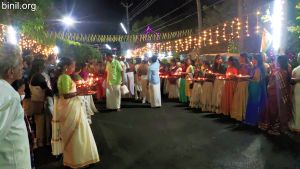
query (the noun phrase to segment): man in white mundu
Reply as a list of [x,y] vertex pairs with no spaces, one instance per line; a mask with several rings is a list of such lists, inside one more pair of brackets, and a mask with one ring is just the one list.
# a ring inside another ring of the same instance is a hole
[[115,110],[120,111],[121,101],[121,93],[120,89],[123,79],[123,70],[121,65],[119,61],[114,58],[113,57],[112,55],[108,55],[107,58],[107,63],[106,68],[107,76],[106,83],[107,81],[106,98],[106,105],[107,109],[111,109]]
[[149,91],[150,101],[151,107],[161,107],[161,97],[160,84],[159,69],[160,65],[157,59],[157,56],[152,56],[150,60],[151,62],[151,66],[150,64],[148,73],[149,87]]
[[123,83],[126,84],[127,84],[127,76],[126,72],[127,68],[127,64],[124,56],[121,56],[119,59],[119,61],[122,67],[123,71],[122,75],[123,77]]
[[22,108],[21,103],[20,95],[12,88],[11,84],[16,80],[21,79],[23,71],[23,63],[21,53],[15,46],[4,44],[0,49],[0,115],[0,169],[27,169],[31,168],[30,153],[28,135],[24,119],[24,113]]

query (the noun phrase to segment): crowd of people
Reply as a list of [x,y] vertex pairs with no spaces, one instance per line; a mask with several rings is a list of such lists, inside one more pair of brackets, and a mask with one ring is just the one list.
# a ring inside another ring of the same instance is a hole
[[[161,107],[159,64],[157,57],[152,57],[150,66],[147,62],[143,62],[141,68],[132,62],[128,62],[122,58],[117,59],[110,54],[106,56],[105,63],[101,61],[89,60],[84,63],[77,63],[70,57],[63,57],[58,60],[56,55],[43,56],[39,54],[24,56],[18,48],[12,45],[4,44],[0,49],[0,82],[1,86],[0,105],[1,114],[0,129],[1,136],[0,143],[6,147],[0,149],[0,168],[11,168],[22,169],[35,168],[34,154],[33,150],[41,147],[48,146],[52,146],[52,154],[56,156],[63,155],[63,165],[73,168],[81,168],[100,161],[97,147],[90,126],[92,122],[91,116],[98,111],[95,106],[94,100],[101,101],[106,97],[106,107],[109,109],[120,111],[121,105],[121,96],[125,97],[138,99],[142,98],[144,103],[150,102],[152,107]],[[128,86],[129,92],[125,95],[121,95],[121,86]],[[141,72],[141,76],[144,80],[140,82],[140,77],[135,76],[137,69]],[[152,93],[146,92],[144,88],[149,88]],[[143,87],[144,92],[141,92]]]
[[[170,65],[161,68],[161,74],[164,74],[162,87],[164,95],[168,93],[169,98],[178,98],[180,102],[187,103],[192,108],[199,108],[203,112],[212,112],[226,116],[248,125],[258,127],[269,134],[275,135],[286,134],[299,133],[300,125],[299,117],[300,115],[299,108],[300,66],[292,69],[287,56],[277,56],[276,59],[269,59],[268,63],[265,54],[254,54],[250,56],[246,53],[242,53],[237,57],[229,56],[226,63],[220,55],[215,56],[215,60],[212,64],[208,61],[198,59],[194,61],[187,58],[185,62],[177,63],[176,60],[172,60]],[[300,64],[300,55],[297,62]]]
[[[56,64],[57,56],[51,55],[47,57],[40,55],[26,56],[22,57],[21,51],[16,46],[5,44],[0,48],[0,112],[0,130],[1,136],[0,141],[1,145],[0,154],[0,168],[23,169],[35,168],[34,153],[34,149],[46,146],[52,146],[52,155],[63,155],[63,165],[73,168],[81,168],[100,161],[97,147],[90,127],[91,121],[91,115],[98,111],[95,106],[92,95],[85,91],[77,90],[76,83],[79,79],[87,78],[85,73],[94,71],[92,64],[75,64],[75,61],[67,57],[60,58],[60,63]],[[103,92],[101,89],[95,88],[100,93],[95,97],[100,99]],[[104,80],[99,77],[97,83]],[[99,71],[102,66],[99,65]]]
[[[10,168],[23,169],[34,168],[34,160],[33,149],[45,146],[52,146],[52,154],[57,156],[63,154],[63,165],[73,168],[80,168],[100,161],[98,150],[90,125],[92,121],[92,115],[98,111],[95,106],[94,100],[101,101],[106,97],[106,109],[121,111],[121,104],[122,98],[134,99],[153,108],[158,108],[162,106],[162,96],[166,95],[170,99],[181,102],[192,108],[197,108],[204,112],[214,112],[252,126],[256,126],[272,135],[288,134],[292,131],[300,133],[300,66],[292,69],[286,56],[279,56],[267,63],[264,55],[258,54],[251,56],[246,53],[242,53],[237,57],[228,57],[214,56],[214,63],[198,58],[194,60],[187,58],[181,61],[174,58],[167,64],[162,64],[156,55],[143,60],[139,59],[127,59],[123,57],[118,58],[109,54],[102,61],[88,60],[84,63],[77,63],[70,57],[61,57],[57,63],[57,55],[51,55],[47,57],[41,55],[27,56],[22,57],[20,50],[14,46],[5,44],[0,49],[0,142],[2,146],[0,150],[0,168]],[[300,57],[297,58],[300,64]]]

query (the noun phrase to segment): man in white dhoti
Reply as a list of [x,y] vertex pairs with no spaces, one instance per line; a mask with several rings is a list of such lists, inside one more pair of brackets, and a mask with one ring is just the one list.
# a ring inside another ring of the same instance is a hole
[[135,88],[134,90],[135,85],[134,80],[134,74],[135,68],[132,60],[129,60],[131,61],[125,63],[127,66],[126,72],[128,85],[127,85],[130,92],[129,93],[129,98],[133,98],[133,97],[135,93],[134,94],[135,90],[134,92]]
[[12,88],[11,84],[16,80],[21,79],[23,70],[23,64],[21,54],[19,50],[15,46],[7,45],[6,44],[0,48],[0,114],[0,169],[31,169],[30,154],[28,135],[24,119],[24,113],[22,108],[19,94]]
[[107,58],[107,63],[106,68],[107,76],[106,83],[107,81],[106,96],[106,105],[107,109],[113,109],[119,111],[120,111],[121,101],[121,94],[120,87],[123,83],[122,84],[123,78],[123,70],[121,65],[119,61],[114,58],[113,57],[112,55],[108,55]]
[[151,62],[151,66],[150,64],[148,73],[149,87],[149,94],[151,107],[161,107],[161,97],[160,84],[159,69],[160,65],[157,59],[157,56],[152,56],[150,60]]
[[126,61],[124,56],[121,56],[119,60],[123,70],[122,77],[123,75],[123,83],[126,84],[127,84],[127,76],[126,72],[127,68]]

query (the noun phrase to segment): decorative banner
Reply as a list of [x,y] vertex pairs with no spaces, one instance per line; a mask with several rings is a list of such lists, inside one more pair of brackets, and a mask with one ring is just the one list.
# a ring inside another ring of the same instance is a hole
[[270,47],[272,43],[272,35],[265,29],[264,28],[262,34],[261,47],[260,52],[262,52],[266,53],[267,51]]
[[176,39],[192,35],[192,30],[190,29],[188,30],[184,30],[173,32],[162,33],[150,34],[127,35],[104,35],[84,34],[71,33],[59,32],[50,32],[48,37],[52,37],[60,39],[65,39],[78,42],[89,43],[96,43],[117,42],[153,42],[169,40]]

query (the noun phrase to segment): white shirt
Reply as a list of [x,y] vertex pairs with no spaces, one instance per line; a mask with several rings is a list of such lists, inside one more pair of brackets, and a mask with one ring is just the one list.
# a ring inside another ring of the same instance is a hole
[[30,154],[28,136],[26,125],[24,119],[24,114],[23,109],[20,103],[20,97],[18,93],[13,89],[9,83],[4,80],[0,80],[0,169],[31,169]]
[[299,80],[300,76],[300,66],[299,66],[295,68],[294,69],[292,72],[292,77],[294,78],[298,78]]
[[127,67],[124,61],[120,61],[121,67],[122,65],[123,72],[127,73],[126,72]]

